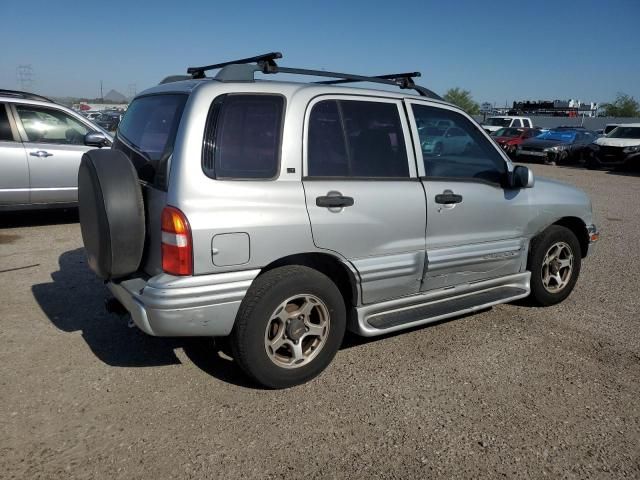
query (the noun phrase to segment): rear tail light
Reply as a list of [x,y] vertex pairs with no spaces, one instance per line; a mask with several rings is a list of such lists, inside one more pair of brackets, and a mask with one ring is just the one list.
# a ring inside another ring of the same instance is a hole
[[162,268],[166,273],[184,276],[193,274],[193,254],[191,230],[187,219],[183,212],[174,207],[167,206],[163,209],[161,219],[161,228]]

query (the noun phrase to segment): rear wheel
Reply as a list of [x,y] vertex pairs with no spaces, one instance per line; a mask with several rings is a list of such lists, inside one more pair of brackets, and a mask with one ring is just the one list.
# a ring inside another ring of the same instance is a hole
[[591,170],[595,170],[600,168],[600,164],[593,155],[590,155],[586,157],[585,164],[586,168]]
[[257,278],[247,293],[238,313],[230,341],[234,357],[244,371],[257,382],[268,388],[287,388],[307,381],[318,375],[327,367],[340,347],[346,326],[346,317],[344,300],[336,285],[325,275],[308,267],[298,266],[286,266],[269,271]]
[[557,225],[552,225],[532,241],[529,254],[528,268],[531,272],[531,299],[539,305],[548,306],[560,303],[569,296],[577,281],[581,266],[581,254],[580,245],[574,233],[565,227]]

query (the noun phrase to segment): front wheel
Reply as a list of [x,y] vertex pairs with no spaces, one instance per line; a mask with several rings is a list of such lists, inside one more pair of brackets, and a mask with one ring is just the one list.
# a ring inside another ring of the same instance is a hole
[[306,382],[318,375],[328,366],[340,347],[346,326],[346,313],[344,300],[336,285],[324,274],[305,266],[285,266],[267,272],[258,277],[248,291],[238,313],[230,341],[234,358],[245,372],[258,383],[268,388],[285,388]]
[[581,266],[581,254],[580,245],[574,233],[565,227],[553,224],[538,236],[532,240],[529,255],[528,268],[531,272],[531,300],[540,306],[550,306],[561,302],[569,296],[577,281]]

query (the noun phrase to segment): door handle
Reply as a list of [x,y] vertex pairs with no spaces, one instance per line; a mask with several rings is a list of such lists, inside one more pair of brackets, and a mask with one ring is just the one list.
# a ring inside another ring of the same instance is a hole
[[40,151],[30,152],[30,155],[35,157],[44,158],[52,156],[53,154],[43,150],[38,150]]
[[439,204],[454,204],[461,203],[464,198],[460,195],[455,194],[452,192],[447,190],[441,194],[437,194],[435,197],[435,202]]
[[333,196],[321,196],[316,198],[316,204],[318,207],[333,208],[339,208],[346,207],[354,205],[354,199],[351,197],[339,195]]

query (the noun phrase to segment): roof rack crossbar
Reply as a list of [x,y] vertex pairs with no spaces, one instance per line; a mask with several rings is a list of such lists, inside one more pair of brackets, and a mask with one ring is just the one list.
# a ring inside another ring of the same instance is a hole
[[[324,83],[328,84],[341,83],[367,82],[384,84],[396,86],[405,89],[412,89],[418,92],[422,96],[443,100],[440,96],[430,90],[415,84],[410,76],[405,76],[401,77],[396,74],[377,76],[367,76],[319,70],[302,69],[276,66],[270,71],[265,71],[262,73],[284,73],[306,75],[333,78],[337,80],[316,82],[321,84]],[[413,72],[412,76],[419,76],[420,72]]]
[[[383,75],[379,75],[371,76],[372,78],[376,78],[392,80],[410,79],[421,76],[421,72],[409,72],[407,73],[387,74]],[[343,78],[343,79],[330,80],[314,82],[320,84],[336,84],[351,83],[359,81],[355,80]]]
[[398,86],[403,89],[412,89],[417,91],[422,96],[434,98],[442,101],[442,98],[434,92],[424,87],[415,84],[413,78],[422,76],[420,72],[406,72],[408,73],[403,73],[379,75],[367,77],[367,80],[362,80],[350,78],[343,78],[334,80],[320,81],[313,83],[333,85],[359,82],[362,81],[372,81],[371,78],[390,80],[394,82]]
[[54,103],[52,100],[46,97],[39,95],[27,92],[15,90],[0,89],[0,95],[14,96],[20,98],[43,101]]
[[263,69],[276,65],[274,60],[277,59],[282,58],[282,53],[278,52],[271,52],[269,53],[247,58],[199,67],[189,67],[186,72],[196,78],[204,78],[204,74],[206,71],[218,69],[235,64],[241,64],[256,63]]
[[280,52],[272,52],[265,54],[221,63],[198,67],[189,67],[186,72],[196,79],[205,78],[206,71],[229,67],[233,69],[232,65],[254,64],[255,68],[247,70],[243,69],[239,70],[236,68],[233,72],[228,69],[220,71],[216,78],[222,81],[241,80],[252,79],[254,71],[260,71],[265,74],[286,73],[290,74],[332,78],[334,80],[314,82],[320,84],[337,84],[359,82],[366,82],[377,83],[395,86],[404,89],[412,89],[422,96],[443,100],[440,96],[428,89],[415,84],[413,78],[421,76],[420,72],[413,72],[372,76],[368,76],[319,70],[285,67],[281,67],[276,64],[275,60],[283,57]]

